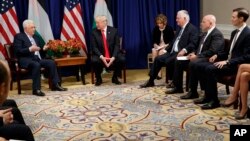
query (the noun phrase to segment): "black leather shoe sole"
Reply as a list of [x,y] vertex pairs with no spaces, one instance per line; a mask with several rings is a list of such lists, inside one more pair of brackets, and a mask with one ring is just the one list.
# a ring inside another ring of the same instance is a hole
[[67,91],[69,89],[65,88],[52,88],[52,91]]
[[121,85],[121,82],[119,81],[113,81],[111,82],[117,85]]
[[197,95],[186,95],[179,97],[182,99],[194,99],[199,97],[198,93]]
[[100,82],[97,82],[96,81],[95,86],[99,86],[103,83]]
[[41,91],[33,91],[33,95],[40,96],[46,96],[44,95],[46,94]]
[[201,99],[194,100],[194,104],[204,104],[209,102],[209,100],[205,98],[201,98]]
[[170,90],[165,92],[165,94],[170,94],[183,93],[183,90],[179,90],[179,89],[174,88]]
[[216,103],[212,102],[213,103],[209,102],[211,103],[207,103],[201,106],[201,109],[205,110],[210,109],[214,109],[220,107],[220,103]]
[[147,82],[144,84],[140,85],[140,88],[144,88],[151,87],[155,86],[154,83],[147,81],[149,82]]

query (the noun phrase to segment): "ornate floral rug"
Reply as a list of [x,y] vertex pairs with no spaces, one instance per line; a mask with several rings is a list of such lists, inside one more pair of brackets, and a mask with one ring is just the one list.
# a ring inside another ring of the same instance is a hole
[[[137,83],[124,84],[117,86],[111,84],[98,87],[92,85],[80,86],[76,88],[72,88],[65,92],[47,92],[45,97],[39,97],[31,95],[18,95],[10,96],[17,101],[25,119],[26,124],[30,126],[35,137],[36,141],[113,141],[166,141],[170,140],[191,141],[218,141],[229,140],[229,130],[230,124],[249,124],[249,120],[244,120],[238,121],[234,119],[233,115],[235,111],[231,108],[218,108],[214,110],[201,110],[198,105],[193,104],[191,100],[179,100],[182,94],[166,95],[165,93],[166,87],[161,85],[151,88],[142,88],[137,87],[143,82]],[[222,87],[219,94],[221,99],[226,99],[224,87]]]

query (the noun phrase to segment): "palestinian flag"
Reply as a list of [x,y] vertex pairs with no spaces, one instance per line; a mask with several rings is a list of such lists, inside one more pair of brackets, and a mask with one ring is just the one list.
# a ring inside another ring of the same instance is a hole
[[49,41],[54,39],[50,23],[48,15],[46,12],[46,8],[45,7],[46,1],[44,0],[29,0],[29,6],[28,15],[28,19],[33,20],[36,27],[36,33],[35,33],[40,39],[41,43],[43,43],[43,45]]
[[[108,23],[109,26],[113,26],[113,22],[112,17],[109,10],[105,0],[96,0],[94,14],[94,18],[99,15],[105,15],[107,17]],[[92,28],[96,28],[96,24],[94,19],[93,21],[93,25]]]

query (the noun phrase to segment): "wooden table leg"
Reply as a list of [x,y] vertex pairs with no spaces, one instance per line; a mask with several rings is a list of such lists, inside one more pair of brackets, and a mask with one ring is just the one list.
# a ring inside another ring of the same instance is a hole
[[85,78],[84,67],[85,66],[81,65],[80,66],[81,77],[83,85],[87,84],[85,82]]

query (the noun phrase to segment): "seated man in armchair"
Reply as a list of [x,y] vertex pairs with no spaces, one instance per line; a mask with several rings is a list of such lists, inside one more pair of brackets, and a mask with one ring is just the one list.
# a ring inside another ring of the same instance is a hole
[[95,86],[98,86],[102,84],[102,80],[101,75],[103,68],[103,67],[108,68],[110,68],[110,66],[114,66],[114,71],[112,79],[112,83],[117,84],[115,85],[120,85],[121,83],[118,79],[118,77],[125,63],[125,57],[119,53],[120,49],[120,46],[118,33],[116,28],[111,27],[107,25],[107,17],[102,15],[100,15],[95,17],[96,24],[97,28],[93,29],[91,41],[92,49],[93,53],[92,60],[91,59],[94,68],[96,79]]
[[35,26],[33,21],[31,20],[25,20],[23,23],[24,33],[20,33],[15,36],[14,41],[14,50],[15,54],[18,58],[19,63],[21,68],[24,68],[30,70],[31,72],[33,84],[32,83],[33,95],[42,96],[46,95],[45,94],[45,93],[41,91],[41,84],[40,71],[41,67],[48,69],[49,73],[50,78],[51,76],[52,82],[52,91],[65,91],[68,89],[62,87],[58,84],[60,81],[57,71],[57,69],[54,61],[49,59],[43,59],[44,53],[46,47],[43,48],[40,43],[39,38],[35,33]]

